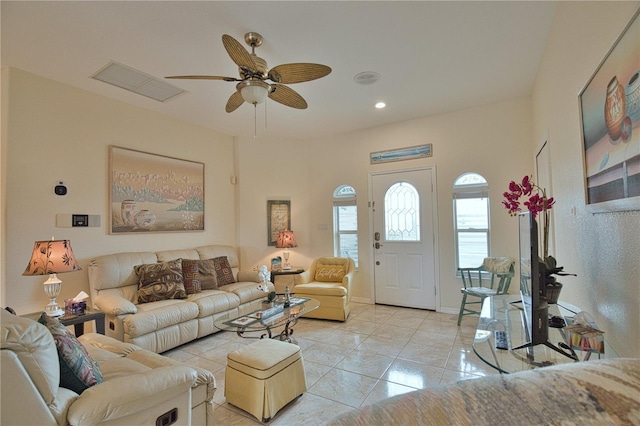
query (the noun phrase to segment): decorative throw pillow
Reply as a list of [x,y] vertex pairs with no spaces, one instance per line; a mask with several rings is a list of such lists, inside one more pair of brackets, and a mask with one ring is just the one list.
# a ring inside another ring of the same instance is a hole
[[228,260],[227,256],[222,256],[213,259],[216,273],[216,277],[218,286],[222,286],[236,282],[235,281],[233,271]]
[[136,265],[134,269],[139,279],[137,296],[139,303],[144,303],[162,300],[186,298],[187,294],[184,285],[182,269],[182,259],[176,259],[171,261],[151,264]]
[[207,259],[203,260],[197,260],[200,285],[202,290],[217,289],[218,285],[216,275],[215,265],[213,259]]
[[191,294],[199,293],[201,291],[201,287],[199,279],[198,264],[198,260],[191,260],[183,259],[182,263],[183,281],[186,293]]
[[341,265],[326,265],[318,263],[316,266],[315,280],[321,282],[341,282],[345,275],[345,268]]
[[91,356],[86,349],[70,331],[55,318],[48,317],[44,312],[38,321],[49,329],[54,339],[59,356],[60,374],[60,386],[71,390],[79,394],[89,387],[103,382],[103,378],[97,362]]

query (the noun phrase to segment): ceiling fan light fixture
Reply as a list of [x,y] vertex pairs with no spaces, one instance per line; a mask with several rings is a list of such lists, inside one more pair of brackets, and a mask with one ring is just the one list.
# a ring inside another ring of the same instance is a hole
[[268,95],[270,86],[266,83],[262,81],[258,80],[246,80],[248,81],[243,81],[238,84],[237,88],[240,92],[244,100],[249,103],[255,105],[262,103],[265,101]]

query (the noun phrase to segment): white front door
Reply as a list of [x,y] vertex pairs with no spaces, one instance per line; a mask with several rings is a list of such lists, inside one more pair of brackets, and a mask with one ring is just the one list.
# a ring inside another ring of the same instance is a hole
[[373,225],[375,303],[426,309],[436,309],[436,278],[435,239],[434,235],[436,206],[434,202],[432,168],[426,168],[373,174],[371,182]]

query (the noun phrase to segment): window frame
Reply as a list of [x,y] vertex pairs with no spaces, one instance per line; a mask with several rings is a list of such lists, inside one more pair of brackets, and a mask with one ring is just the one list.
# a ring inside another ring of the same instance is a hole
[[[453,224],[454,238],[455,260],[456,276],[461,277],[458,269],[460,266],[460,240],[459,236],[461,232],[466,233],[480,233],[486,235],[486,257],[491,257],[491,226],[489,185],[484,176],[474,172],[467,172],[458,176],[454,181],[452,192],[453,202]],[[457,201],[464,199],[486,199],[486,206],[487,228],[471,228],[462,230],[458,228],[458,205]],[[462,184],[458,184],[464,177],[474,175],[482,179],[476,183]]]
[[[334,256],[339,257],[343,257],[341,247],[341,235],[355,235],[356,239],[356,250],[355,257],[349,256],[354,262],[357,271],[359,258],[358,235],[359,229],[357,205],[357,195],[355,189],[350,185],[343,184],[339,186],[334,190],[332,203],[333,215],[333,229],[334,251]],[[355,206],[356,222],[356,230],[343,230],[339,229],[341,221],[340,220],[340,208],[346,206]]]

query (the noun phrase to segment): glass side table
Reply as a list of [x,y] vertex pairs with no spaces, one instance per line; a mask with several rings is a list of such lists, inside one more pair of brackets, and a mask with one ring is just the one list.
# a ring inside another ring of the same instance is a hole
[[[513,349],[527,342],[527,332],[523,326],[522,316],[525,312],[518,308],[519,295],[500,295],[486,298],[483,303],[481,312],[472,346],[475,354],[484,362],[502,373],[512,373],[538,367],[542,367],[551,365],[576,362],[576,360],[566,356],[544,345],[537,345],[529,348]],[[570,348],[567,334],[563,328],[549,327],[548,342],[566,352],[579,358],[575,352],[576,347]],[[571,318],[581,309],[560,300],[558,304],[549,304],[549,315],[561,317],[567,319]],[[496,349],[495,334],[497,330],[507,332],[508,349]],[[585,355],[584,360],[589,359]]]

